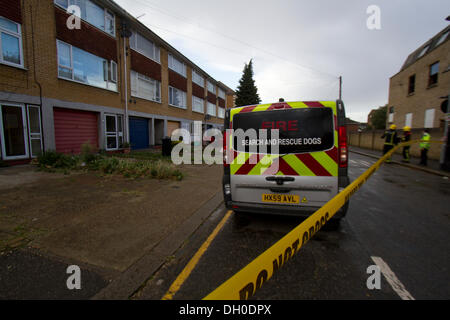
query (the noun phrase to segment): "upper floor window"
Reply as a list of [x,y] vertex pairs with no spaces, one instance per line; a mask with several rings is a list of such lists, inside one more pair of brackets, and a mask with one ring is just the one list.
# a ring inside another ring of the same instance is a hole
[[0,17],[0,63],[16,66],[23,66],[22,38],[21,29],[21,25],[5,18]]
[[207,103],[207,114],[212,116],[216,116],[216,105],[212,103],[208,102]]
[[152,101],[161,102],[161,94],[160,96],[161,88],[161,83],[158,81],[144,75],[138,73],[132,70],[130,75],[131,81],[131,95],[134,96]]
[[184,109],[188,108],[187,107],[186,102],[186,92],[180,90],[176,88],[169,86],[169,105],[178,107]]
[[170,54],[169,53],[168,60],[168,67],[174,71],[186,77],[186,65],[182,62],[177,59]]
[[192,76],[192,81],[202,87],[204,87],[204,77],[202,76],[194,70],[193,69]]
[[223,99],[225,100],[225,91],[219,88],[218,91],[218,96]]
[[419,53],[417,57],[418,58],[422,57],[428,50],[429,46],[430,45],[428,45],[424,47]]
[[218,107],[218,118],[222,118],[222,120],[225,116],[225,109],[220,107]]
[[430,64],[429,78],[428,85],[430,86],[436,84],[438,81],[439,63],[440,62],[436,62],[431,65]]
[[207,82],[207,87],[209,92],[216,94],[215,86],[212,82],[208,81]]
[[192,110],[196,112],[203,113],[204,113],[204,100],[193,95],[192,96]]
[[117,91],[117,64],[113,61],[108,61],[78,48],[58,40],[57,41],[58,69],[58,76],[61,78],[78,82],[110,90]]
[[103,31],[115,37],[115,17],[113,13],[90,0],[55,0],[55,3],[61,7],[67,10],[69,6],[74,5],[80,7],[81,19],[82,19]]
[[450,32],[450,30],[448,31],[446,31],[439,39],[436,44],[436,46],[437,46],[444,42],[444,41],[448,36]]
[[408,94],[411,94],[415,92],[415,74],[409,77],[408,90]]
[[140,33],[136,32],[132,32],[132,36],[130,38],[130,47],[136,51],[157,62],[160,63],[160,52],[159,47],[154,44],[154,43],[143,36]]

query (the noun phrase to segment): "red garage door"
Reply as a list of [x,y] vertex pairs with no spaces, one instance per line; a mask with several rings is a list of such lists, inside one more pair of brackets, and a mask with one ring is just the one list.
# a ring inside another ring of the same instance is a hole
[[88,142],[92,145],[98,148],[98,114],[94,112],[81,111],[70,109],[54,108],[54,117],[55,137],[56,151],[67,153],[80,153],[81,149],[81,145]]

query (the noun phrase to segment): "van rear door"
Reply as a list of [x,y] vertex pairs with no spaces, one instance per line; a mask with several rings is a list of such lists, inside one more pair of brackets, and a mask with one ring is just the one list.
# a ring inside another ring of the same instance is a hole
[[[322,101],[320,102],[293,102],[235,108],[230,111],[230,122],[234,132],[230,140],[233,151],[230,166],[230,182],[232,202],[236,203],[266,206],[271,205],[306,207],[319,207],[324,204],[338,192],[338,166],[336,110],[336,101]],[[278,129],[279,137],[270,135],[270,129]],[[269,129],[266,136],[260,129]]]

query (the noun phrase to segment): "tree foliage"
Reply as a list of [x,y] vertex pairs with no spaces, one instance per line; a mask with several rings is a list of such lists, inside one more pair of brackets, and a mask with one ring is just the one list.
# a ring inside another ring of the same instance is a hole
[[236,100],[235,102],[236,106],[241,106],[259,104],[261,100],[258,94],[258,90],[255,84],[253,77],[253,65],[251,59],[250,62],[244,66],[243,74],[239,82],[236,92]]
[[374,129],[385,129],[386,125],[386,121],[387,117],[386,115],[387,111],[387,106],[386,106],[378,108],[373,114],[372,119],[372,124]]

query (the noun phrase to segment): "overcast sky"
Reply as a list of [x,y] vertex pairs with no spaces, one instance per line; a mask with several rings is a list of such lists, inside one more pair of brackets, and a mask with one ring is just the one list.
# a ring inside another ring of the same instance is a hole
[[[114,0],[135,17],[144,15],[138,19],[217,80],[221,81],[231,88],[236,89],[245,63],[253,58],[255,79],[262,102],[272,102],[283,96],[286,101],[334,99],[338,97],[338,76],[343,76],[343,97],[348,116],[355,120],[365,122],[369,111],[374,108],[386,104],[388,100],[389,77],[398,72],[407,55],[448,25],[445,19],[450,13],[450,2],[446,0],[371,0],[317,0],[313,1],[283,0],[272,1],[266,0],[182,0]],[[380,8],[380,30],[369,30],[366,23],[371,14],[365,13],[371,4]]]

